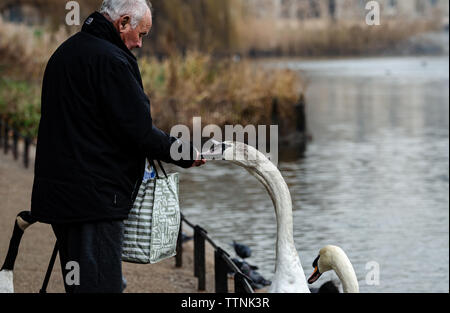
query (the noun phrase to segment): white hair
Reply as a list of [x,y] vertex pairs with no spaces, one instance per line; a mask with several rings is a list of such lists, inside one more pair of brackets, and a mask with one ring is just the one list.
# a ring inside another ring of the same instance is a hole
[[100,13],[107,13],[114,22],[122,16],[127,14],[131,16],[131,25],[133,29],[137,27],[139,23],[149,8],[151,11],[151,3],[147,0],[104,0],[100,9]]

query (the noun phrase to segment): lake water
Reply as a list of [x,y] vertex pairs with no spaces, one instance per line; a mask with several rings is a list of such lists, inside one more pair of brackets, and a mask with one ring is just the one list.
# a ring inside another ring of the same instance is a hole
[[[309,61],[288,59],[264,62],[265,66],[288,68],[298,71],[309,81],[306,94],[307,104],[308,128],[312,137],[303,156],[285,152],[281,146],[279,167],[289,186],[293,201],[294,231],[295,242],[306,276],[312,273],[311,265],[320,248],[328,244],[338,245],[345,250],[354,266],[362,292],[449,292],[449,57],[404,57],[399,58],[348,59],[341,60]],[[204,227],[212,237],[234,257],[234,251],[228,244],[233,240],[249,245],[253,253],[248,262],[259,266],[262,274],[271,279],[274,271],[276,226],[274,210],[269,196],[263,187],[242,168],[216,160],[201,168],[181,171],[181,202],[184,213],[190,220]],[[371,261],[379,265],[379,285],[365,279],[373,268]],[[312,287],[317,287],[329,279],[338,279],[334,273],[326,273]]]

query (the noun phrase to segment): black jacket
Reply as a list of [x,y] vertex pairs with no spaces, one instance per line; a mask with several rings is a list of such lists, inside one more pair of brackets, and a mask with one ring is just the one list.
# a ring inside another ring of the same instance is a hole
[[85,22],[81,31],[64,42],[51,57],[46,68],[43,81],[41,105],[41,119],[39,127],[31,208],[32,215],[42,222],[53,223],[80,222],[126,218],[133,203],[143,175],[146,157],[172,163],[186,168],[191,166],[194,161],[188,160],[175,162],[170,157],[170,146],[176,139],[156,128],[152,123],[149,100],[144,92],[138,65],[134,56],[123,43],[118,32],[110,22],[96,11]]

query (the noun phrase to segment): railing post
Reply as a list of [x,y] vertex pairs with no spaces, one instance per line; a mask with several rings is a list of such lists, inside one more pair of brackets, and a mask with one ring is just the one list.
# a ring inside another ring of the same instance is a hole
[[28,168],[29,164],[29,146],[31,141],[30,138],[26,137],[24,139],[24,164],[25,168]]
[[216,293],[228,293],[228,267],[226,262],[224,259],[224,255],[227,254],[223,249],[219,248],[215,251],[215,289]]
[[176,262],[175,266],[178,268],[182,267],[182,255],[183,251],[182,242],[182,228],[183,222],[181,219],[180,226],[180,227],[177,240],[176,255],[175,260],[176,258]]
[[246,278],[241,273],[237,272],[236,274],[235,272],[234,279],[235,293],[241,293],[239,294],[246,293],[254,293],[252,288]]
[[295,105],[296,119],[296,130],[301,133],[306,133],[307,129],[306,112],[306,107],[305,98],[303,93],[301,93],[298,101]]
[[205,237],[202,235],[206,234],[206,231],[197,225],[194,229],[194,274],[198,279],[198,290],[203,291],[206,289],[205,285]]
[[272,101],[272,109],[271,116],[272,124],[277,125],[278,125],[280,121],[279,116],[278,104],[278,100],[277,98],[273,98]]
[[1,118],[0,120],[0,146],[2,145],[3,133],[3,122]]
[[7,123],[5,123],[4,128],[4,154],[7,154],[9,149],[9,127]]
[[18,158],[18,141],[19,135],[17,131],[15,130],[13,130],[13,152],[14,160],[17,160]]

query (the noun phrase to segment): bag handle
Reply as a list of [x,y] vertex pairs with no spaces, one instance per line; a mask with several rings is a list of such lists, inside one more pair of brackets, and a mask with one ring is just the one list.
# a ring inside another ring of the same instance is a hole
[[[154,160],[149,160],[150,165],[152,166],[155,171],[156,177],[158,179],[160,179],[157,169],[155,165]],[[164,174],[164,175],[167,179],[168,177],[165,170],[164,171],[164,167],[162,165],[160,160],[157,160],[158,163],[160,168]]]
[[54,265],[58,252],[58,242],[56,241],[48,267],[44,280],[43,284],[39,292],[40,293],[47,293],[47,289],[48,283],[50,279]]

